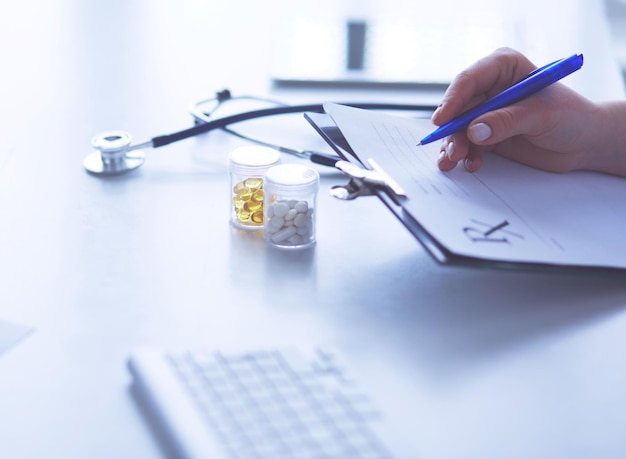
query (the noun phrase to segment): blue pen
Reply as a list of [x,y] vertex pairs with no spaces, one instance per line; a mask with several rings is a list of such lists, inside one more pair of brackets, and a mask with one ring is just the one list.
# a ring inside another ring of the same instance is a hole
[[545,88],[581,68],[583,63],[583,54],[577,54],[554,62],[535,70],[525,77],[521,81],[490,99],[467,111],[456,118],[436,129],[421,140],[417,145],[424,145],[439,140],[467,127],[471,121],[483,114],[515,103]]

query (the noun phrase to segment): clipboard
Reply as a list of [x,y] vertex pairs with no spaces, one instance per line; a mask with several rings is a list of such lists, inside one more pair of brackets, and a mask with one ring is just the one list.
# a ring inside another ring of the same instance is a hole
[[[392,190],[383,185],[374,186],[362,184],[369,189],[360,191],[359,196],[373,195],[377,196],[434,259],[441,264],[463,264],[461,260],[457,260],[455,256],[426,231],[403,207],[402,202],[403,198],[394,194]],[[352,149],[340,130],[329,115],[311,112],[303,114],[305,118],[317,132],[328,144],[339,157],[360,167],[366,167]]]
[[[415,206],[411,205],[417,198],[410,194],[401,197],[388,186],[386,181],[373,183],[365,181],[355,197],[366,195],[375,195],[396,217],[438,264],[449,266],[457,266],[495,269],[550,272],[559,273],[573,273],[589,275],[617,275],[622,276],[626,274],[626,249],[621,259],[610,263],[592,263],[568,261],[567,257],[553,260],[544,257],[521,259],[493,256],[484,256],[479,253],[464,253],[451,248],[439,234],[426,225],[414,211]],[[390,181],[394,182],[395,178],[386,170],[375,171],[370,162],[373,158],[366,158],[372,151],[366,152],[354,147],[354,139],[346,136],[341,122],[337,124],[338,112],[344,117],[353,114],[365,117],[363,122],[390,121],[393,125],[395,116],[377,113],[362,114],[363,110],[332,104],[324,104],[326,113],[305,113],[305,118],[336,154],[356,167],[369,171],[384,173]],[[626,180],[606,175],[606,181],[618,183],[619,190],[626,200]],[[515,172],[521,167],[524,173],[528,173],[527,167],[499,157],[499,161],[506,161],[505,166]],[[496,224],[485,228],[485,233],[494,234],[499,231],[505,231]],[[539,177],[545,180],[556,179],[559,174],[554,174],[539,172]],[[626,235],[626,210],[623,218],[617,218],[617,224],[622,227]],[[592,177],[595,182],[604,177]],[[456,173],[470,174],[460,170]],[[416,148],[415,155],[421,154]],[[586,174],[582,174],[582,179],[586,178]],[[403,118],[402,123],[408,122]]]

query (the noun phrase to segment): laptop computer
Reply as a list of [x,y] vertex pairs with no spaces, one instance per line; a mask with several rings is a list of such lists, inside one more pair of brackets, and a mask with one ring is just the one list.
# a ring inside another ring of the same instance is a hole
[[[271,74],[273,83],[279,87],[299,87],[424,88],[445,88],[459,71],[494,50],[494,44],[523,48],[514,17],[502,16],[496,11],[483,11],[485,16],[478,22],[449,19],[455,23],[442,27],[440,21],[414,21],[402,16],[380,17],[369,19],[347,17],[334,19],[311,16],[299,16],[277,28]],[[414,13],[421,17],[424,8],[421,4]],[[454,30],[454,35],[448,35],[448,30]]]

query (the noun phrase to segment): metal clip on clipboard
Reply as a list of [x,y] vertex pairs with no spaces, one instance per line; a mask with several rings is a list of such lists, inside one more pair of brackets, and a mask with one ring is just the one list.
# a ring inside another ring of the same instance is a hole
[[[406,193],[395,180],[394,180],[371,158],[364,162],[360,160],[330,117],[325,114],[307,112],[303,116],[328,144],[342,160],[339,160],[333,165],[351,178],[346,185],[336,185],[331,188],[330,194],[340,200],[352,200],[362,196],[380,195],[380,191],[384,191],[396,204],[400,205],[400,198],[406,197]],[[362,164],[367,164],[370,170],[347,160],[350,156]]]
[[338,161],[334,166],[350,177],[349,182],[345,185],[336,185],[331,188],[330,193],[333,197],[343,200],[351,200],[358,197],[375,195],[381,190],[386,192],[396,203],[400,197],[405,197],[406,193],[398,183],[394,180],[372,159],[368,159],[367,162],[371,169],[365,169],[347,161]]

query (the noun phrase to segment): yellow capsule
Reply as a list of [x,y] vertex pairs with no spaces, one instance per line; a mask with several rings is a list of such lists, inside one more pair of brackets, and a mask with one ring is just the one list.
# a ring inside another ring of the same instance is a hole
[[237,195],[239,198],[245,201],[251,199],[252,193],[248,188],[245,188],[241,190],[240,191]]
[[255,212],[261,209],[264,203],[251,200],[250,201],[246,201],[243,208],[248,211],[251,212]]
[[264,216],[262,210],[258,210],[251,215],[251,220],[256,223],[263,223]]
[[242,182],[238,182],[233,188],[233,192],[236,194],[238,194],[242,191],[246,189],[246,187],[243,181]]
[[255,191],[261,189],[263,184],[263,180],[260,178],[247,178],[244,182],[245,186],[251,190],[251,191]]
[[243,208],[246,202],[246,201],[239,196],[238,195],[233,198],[233,204],[236,209],[240,209]]
[[251,213],[248,211],[244,209],[239,209],[237,212],[237,217],[240,222],[244,223],[249,221],[250,219]]
[[258,190],[252,194],[251,198],[253,201],[260,202],[262,203],[264,198],[264,193],[262,189]]

